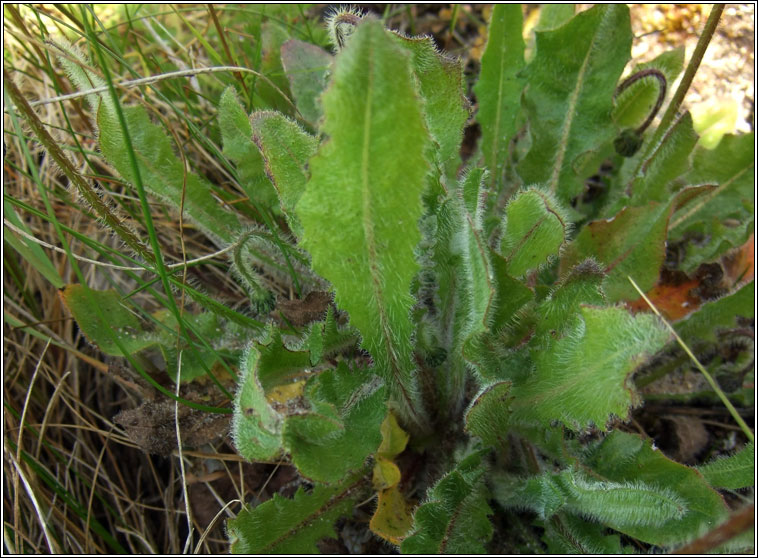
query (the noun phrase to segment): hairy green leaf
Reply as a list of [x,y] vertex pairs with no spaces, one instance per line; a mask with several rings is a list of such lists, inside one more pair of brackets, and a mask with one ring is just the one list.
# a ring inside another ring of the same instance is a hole
[[279,330],[273,329],[270,339],[256,345],[260,358],[258,376],[264,390],[269,391],[275,387],[284,384],[300,379],[307,375],[310,358],[306,351],[298,350],[291,350],[284,345]]
[[574,267],[557,283],[548,296],[538,303],[536,308],[539,318],[535,325],[535,340],[532,345],[569,334],[573,330],[580,319],[580,304],[604,306],[606,301],[601,286],[604,276],[602,269],[593,259],[587,259]]
[[[219,244],[229,243],[240,226],[236,216],[220,207],[211,194],[211,184],[203,178],[187,170],[181,158],[177,158],[170,138],[162,127],[151,122],[146,110],[140,106],[126,107],[123,112],[142,181],[147,191],[168,204],[175,210],[181,209],[186,216],[197,224],[208,236]],[[124,134],[109,92],[88,95],[88,101],[97,115],[98,139],[102,153],[124,179],[135,184],[134,172],[124,138]],[[60,59],[76,86],[82,89],[101,87],[105,84],[95,73],[86,69],[91,65],[86,57],[70,45],[61,43],[58,48],[68,55]]]
[[567,512],[563,512],[549,520],[545,522],[545,533],[542,537],[547,546],[548,553],[557,555],[578,554],[595,554],[606,555],[623,554],[619,535],[606,535],[606,529],[603,525],[589,521],[578,515]]
[[324,538],[336,538],[334,524],[340,517],[349,516],[360,495],[359,487],[364,482],[363,475],[356,475],[335,486],[315,486],[312,492],[306,493],[301,486],[292,500],[286,499],[277,494],[270,500],[252,508],[244,508],[236,517],[227,522],[227,531],[233,553],[242,554],[310,554],[319,553],[315,543]]
[[[156,337],[145,332],[140,321],[131,310],[124,306],[121,298],[115,290],[98,291],[81,284],[69,284],[59,293],[67,309],[71,312],[79,327],[89,341],[94,344],[104,353],[116,356],[125,356],[117,344],[116,338],[128,355],[158,343]],[[100,315],[106,317],[107,323],[101,320]],[[95,306],[100,309],[95,311]]]
[[680,520],[687,511],[687,503],[677,493],[663,485],[647,484],[639,481],[623,482],[597,481],[570,470],[560,474],[556,479],[567,496],[567,507],[572,511],[619,529],[652,526],[658,527],[670,521]]
[[454,238],[459,238],[459,226],[464,225],[460,198],[453,193],[446,193],[444,197],[428,200],[428,213],[418,224],[423,237],[420,243],[418,260],[421,265],[416,296],[424,306],[423,318],[419,322],[416,337],[418,347],[430,354],[438,348],[444,348],[444,353],[436,351],[445,358],[438,362],[435,358],[435,366],[445,365],[434,371],[435,382],[441,409],[457,411],[461,402],[463,381],[466,373],[466,365],[458,349],[461,345],[460,336],[461,323],[465,327],[467,315],[459,308],[467,301],[465,289],[461,300],[461,273],[461,244],[452,242]]
[[409,294],[411,280],[418,268],[413,251],[420,238],[417,223],[422,211],[421,194],[428,165],[423,157],[429,140],[410,68],[409,55],[392,40],[378,22],[368,21],[361,24],[336,59],[332,83],[323,96],[324,116],[323,131],[330,137],[310,161],[311,177],[297,206],[304,233],[303,245],[312,255],[313,269],[332,282],[335,288],[337,303],[350,313],[351,321],[363,336],[363,346],[371,353],[381,374],[389,380],[405,415],[413,415],[415,392],[410,338],[413,330],[409,315],[413,301]]
[[484,155],[485,164],[490,171],[489,185],[499,189],[502,185],[509,144],[516,131],[516,119],[520,109],[519,104],[524,81],[517,75],[524,65],[524,41],[522,35],[523,14],[521,4],[496,4],[493,9],[488,30],[487,46],[482,56],[479,79],[473,89],[478,101],[478,112],[476,117],[482,129],[481,149]]
[[470,336],[487,329],[491,309],[494,302],[495,293],[489,255],[489,250],[482,229],[482,208],[481,187],[486,178],[486,172],[482,169],[472,169],[463,176],[456,193],[458,209],[457,233],[452,240],[451,254],[459,257],[460,277],[460,300],[459,311],[466,316],[462,318],[460,327],[456,334],[459,347]]
[[564,4],[544,4],[540,6],[539,19],[535,27],[535,31],[542,31],[556,28],[564,24],[574,16],[576,8],[575,4],[566,3]]
[[684,112],[672,125],[660,142],[650,153],[646,159],[642,162],[638,176],[632,184],[632,198],[630,202],[633,205],[641,205],[649,201],[664,202],[670,198],[672,182],[687,171],[690,166],[690,155],[698,140],[698,136],[693,129],[692,118],[689,112]]
[[240,185],[249,198],[269,207],[276,207],[276,193],[267,179],[262,158],[252,139],[252,127],[249,119],[238,99],[233,87],[227,87],[220,98],[218,118],[221,134],[224,154],[236,164]]
[[304,192],[307,179],[307,162],[316,152],[318,145],[317,139],[303,131],[298,124],[279,113],[262,110],[251,115],[252,140],[259,149],[264,162],[266,173],[278,195],[281,209],[294,233],[298,236],[302,235],[301,226],[295,214],[295,206]]
[[558,421],[573,429],[583,429],[592,424],[604,431],[612,414],[626,420],[631,406],[638,401],[629,377],[635,368],[667,342],[668,334],[655,317],[650,315],[631,316],[621,308],[603,308],[581,307],[581,318],[570,332],[547,348],[533,351],[531,355],[537,368],[522,381],[513,383],[512,422],[540,423],[547,427],[554,421]]
[[296,390],[281,397],[269,399],[271,395],[278,386],[293,386],[293,382],[306,377],[311,360],[307,351],[291,351],[283,345],[279,332],[275,330],[266,344],[254,343],[247,350],[241,361],[239,382],[234,402],[234,412],[232,424],[232,435],[237,449],[242,456],[252,461],[259,460],[270,460],[279,455],[282,447],[282,431],[284,418],[288,414],[302,411],[303,403]]
[[482,480],[484,469],[480,454],[475,453],[465,459],[454,469],[439,480],[427,493],[427,501],[418,508],[414,515],[414,533],[404,540],[401,546],[401,552],[409,554],[480,554],[486,552],[485,545],[492,536],[493,530],[488,517],[493,513],[487,502],[487,495]]
[[276,21],[270,20],[263,22],[260,27],[260,33],[256,35],[260,37],[261,47],[260,72],[266,76],[269,81],[259,79],[255,80],[255,92],[264,102],[266,107],[292,115],[292,105],[290,99],[289,83],[282,64],[281,53],[281,48],[290,37],[288,30]]
[[753,229],[751,222],[754,218],[755,172],[754,133],[740,135],[726,135],[713,151],[698,146],[693,153],[693,169],[682,178],[688,184],[713,184],[717,187],[705,195],[692,200],[676,211],[671,220],[669,242],[675,242],[690,237],[697,241],[688,244],[685,260],[681,267],[688,273],[701,263],[714,260],[728,249],[743,244]]
[[259,379],[260,353],[254,346],[250,346],[243,358],[240,368],[239,383],[234,402],[234,411],[231,430],[235,446],[239,453],[249,461],[274,459],[281,451],[281,432],[282,416],[269,405]]
[[522,282],[509,275],[507,262],[499,253],[493,252],[490,255],[496,289],[495,306],[491,313],[492,317],[491,330],[497,332],[511,322],[517,312],[533,299],[534,295],[533,291]]
[[504,381],[491,384],[483,388],[480,392],[472,401],[465,415],[466,431],[480,438],[487,445],[504,444],[508,428],[508,398],[512,382]]
[[528,153],[518,166],[519,173],[526,184],[542,184],[562,202],[567,203],[584,190],[583,178],[574,172],[574,160],[586,152],[594,150],[610,141],[616,133],[616,128],[611,119],[612,99],[617,82],[630,55],[632,37],[627,6],[615,5],[599,5],[578,14],[564,25],[553,30],[536,32],[536,54],[534,60],[523,71],[528,83],[523,98],[524,107],[528,115],[532,145]]
[[[166,373],[176,382],[179,364],[179,357],[177,349],[177,336],[181,330],[177,322],[176,317],[170,310],[164,308],[153,314],[153,318],[161,322],[163,327],[156,332],[155,336],[160,344],[159,348],[166,363]],[[183,337],[178,348],[182,350],[181,369],[181,382],[188,382],[205,375],[211,370],[216,363],[220,363],[220,357],[215,351],[196,347],[189,348]],[[222,328],[226,329],[225,324],[220,323],[218,314],[210,312],[205,312],[195,315],[185,313],[182,317],[184,327],[193,332],[193,336],[209,340],[215,339],[219,346],[222,342]]]
[[[175,153],[170,139],[164,128],[151,122],[145,109],[141,106],[132,106],[123,110],[142,181],[147,191],[160,200],[168,203],[175,210],[182,208],[184,215],[195,223],[210,238],[221,244],[229,243],[240,228],[240,224],[235,214],[228,211],[213,198],[211,184],[205,179],[186,170],[182,161]],[[126,150],[121,126],[116,116],[103,104],[98,112],[99,142],[104,156],[128,182],[135,183],[135,178],[129,156]]]
[[677,493],[663,486],[651,485],[638,481],[628,482],[612,482],[593,479],[574,469],[567,469],[557,474],[547,473],[524,480],[501,473],[493,476],[493,495],[501,506],[530,509],[546,520],[560,512],[572,512],[618,529],[622,527],[660,526],[669,521],[681,519],[687,511],[686,503]]
[[365,370],[350,370],[341,362],[337,369],[324,372],[307,383],[306,394],[311,403],[312,411],[287,416],[283,432],[284,442],[301,474],[313,480],[331,483],[339,480],[352,470],[360,468],[367,456],[377,451],[382,441],[380,428],[386,413],[385,390],[380,379]]
[[506,510],[511,508],[534,511],[541,519],[548,519],[557,513],[566,503],[566,496],[552,474],[546,473],[526,478],[519,477],[498,470],[490,475],[493,499]]
[[355,329],[348,326],[338,327],[334,312],[331,307],[327,311],[323,327],[323,334],[324,356],[329,357],[334,356],[337,352],[349,349],[356,346],[359,338],[358,334]]
[[655,486],[674,494],[684,506],[684,513],[680,518],[674,517],[660,523],[625,523],[619,518],[609,517],[604,520],[607,525],[632,537],[651,544],[668,547],[681,544],[716,526],[726,515],[726,506],[722,498],[710,488],[705,480],[697,471],[670,460],[659,451],[652,448],[650,443],[637,436],[617,430],[609,434],[588,456],[585,462],[593,471],[611,482],[620,483],[643,483],[649,486]]
[[722,488],[735,490],[755,485],[755,448],[753,443],[749,442],[739,451],[730,457],[721,457],[697,468],[710,485],[716,488]]
[[420,37],[407,37],[393,32],[390,36],[411,53],[411,67],[418,84],[418,91],[423,100],[422,107],[427,127],[436,146],[434,156],[442,172],[450,181],[454,180],[460,163],[460,148],[463,136],[463,129],[469,115],[469,102],[464,93],[463,70],[461,61],[438,51],[432,38],[424,36]]
[[[52,41],[53,46],[65,55],[59,55],[58,59],[72,83],[81,91],[85,91],[106,86],[105,82],[98,74],[91,70],[92,64],[86,55],[78,48],[70,43],[64,38],[60,37],[57,41]],[[86,96],[89,105],[93,112],[97,113],[99,106],[102,100],[112,108],[112,101],[109,95],[100,95],[95,93],[91,93]]]
[[326,87],[328,72],[333,59],[332,55],[318,46],[295,39],[290,39],[281,46],[281,61],[289,82],[298,110],[308,123],[315,128],[322,115],[322,109],[318,98]]
[[314,366],[320,362],[323,356],[324,350],[323,328],[324,326],[322,323],[316,322],[311,325],[308,337],[306,341],[306,345],[309,351],[310,361],[311,365]]
[[518,277],[545,264],[550,258],[556,256],[566,240],[570,225],[567,213],[549,192],[536,188],[529,188],[516,195],[506,207],[500,249],[501,253],[508,263],[508,271],[513,277]]
[[[452,398],[450,405],[454,411],[463,394],[466,369],[465,347],[477,336],[488,330],[495,302],[496,292],[490,258],[491,254],[482,229],[482,217],[483,209],[482,188],[487,175],[483,169],[473,168],[464,174],[455,192],[451,194],[444,210],[440,215],[445,221],[437,242],[443,244],[437,254],[450,267],[443,267],[443,284],[439,290],[451,305],[443,312],[441,331],[450,342],[449,363],[443,373],[446,378],[448,391],[444,396]],[[476,360],[469,363],[476,365]]]

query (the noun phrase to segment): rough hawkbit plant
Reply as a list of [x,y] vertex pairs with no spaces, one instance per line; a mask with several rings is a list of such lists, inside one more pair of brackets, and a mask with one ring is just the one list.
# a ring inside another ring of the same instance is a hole
[[[612,553],[673,550],[720,526],[730,515],[719,489],[738,490],[753,486],[753,446],[697,469],[675,462],[626,425],[642,399],[632,375],[675,341],[664,321],[651,312],[632,311],[634,302],[657,285],[669,245],[684,246],[680,269],[689,273],[746,242],[753,227],[753,135],[726,135],[713,151],[699,146],[690,115],[679,107],[721,13],[715,8],[677,91],[670,90],[685,66],[682,48],[629,68],[632,34],[626,5],[598,5],[580,13],[547,6],[531,47],[524,42],[522,8],[515,4],[494,6],[473,105],[465,93],[462,64],[439,51],[430,37],[408,37],[353,9],[336,9],[327,21],[334,54],[295,39],[281,45],[281,60],[297,111],[257,111],[248,116],[231,87],[221,95],[218,116],[225,156],[236,165],[242,188],[257,200],[269,194],[287,230],[251,226],[216,202],[205,179],[184,169],[167,136],[140,105],[122,108],[111,91],[92,93],[102,153],[127,182],[177,209],[230,256],[230,268],[250,297],[250,313],[237,313],[198,290],[188,290],[208,311],[181,323],[192,333],[223,331],[212,347],[185,346],[181,381],[215,371],[232,339],[247,341],[236,375],[231,436],[241,456],[251,461],[292,463],[304,481],[294,496],[245,506],[226,526],[233,553],[309,553],[362,503],[376,495],[370,531],[405,553],[485,553],[489,552]],[[103,331],[139,331],[137,318],[119,308],[117,296],[68,288],[63,296],[84,332],[110,354],[136,355],[147,347],[161,347],[168,363],[176,363],[176,319],[169,312],[155,318],[163,326],[148,334],[107,336]],[[688,343],[708,341],[708,324],[733,325],[736,316],[752,318],[752,283],[704,306],[676,323],[673,330]],[[103,84],[71,45],[60,45],[69,76],[84,91]],[[482,133],[475,153],[464,162],[460,154],[464,128],[473,114]],[[288,285],[300,305],[278,306],[268,285],[273,279]],[[751,548],[751,531],[718,547],[722,552]]]

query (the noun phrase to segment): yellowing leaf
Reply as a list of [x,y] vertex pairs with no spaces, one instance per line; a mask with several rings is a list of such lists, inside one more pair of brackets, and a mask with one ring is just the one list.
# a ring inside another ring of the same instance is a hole
[[409,510],[409,506],[397,485],[396,485],[379,493],[376,511],[370,522],[370,528],[372,532],[394,544],[399,544],[411,529],[413,525],[413,519]]
[[378,457],[374,466],[373,473],[373,485],[376,490],[385,490],[398,484],[401,478],[401,472],[395,463],[382,457]]
[[270,390],[267,395],[268,402],[275,402],[284,404],[291,400],[295,399],[303,394],[303,390],[305,385],[305,379],[294,383],[277,386]]
[[409,436],[399,425],[394,415],[389,411],[381,426],[382,442],[377,453],[380,456],[390,459],[400,454],[405,448],[408,442]]

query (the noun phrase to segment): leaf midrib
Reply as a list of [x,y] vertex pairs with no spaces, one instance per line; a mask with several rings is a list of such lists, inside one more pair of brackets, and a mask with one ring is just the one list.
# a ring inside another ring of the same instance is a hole
[[343,490],[332,496],[321,506],[315,511],[298,522],[296,526],[292,528],[272,542],[268,544],[261,549],[261,553],[270,553],[279,545],[283,542],[288,540],[293,536],[301,529],[308,527],[312,523],[314,519],[329,512],[337,505],[347,497],[348,497],[353,489],[364,481],[363,476],[355,482],[347,486]]
[[593,37],[577,77],[576,85],[569,100],[568,108],[561,132],[561,137],[558,146],[557,157],[555,161],[549,183],[551,193],[556,193],[565,155],[568,148],[568,142],[572,124],[576,111],[575,111],[579,96],[584,84],[585,75],[591,56],[595,50],[596,42],[601,29],[604,27],[604,20],[608,17],[609,7],[606,6],[600,21],[596,27]]
[[362,222],[367,248],[368,261],[375,301],[379,318],[382,338],[386,351],[386,355],[396,384],[400,389],[408,409],[413,409],[412,402],[402,378],[402,370],[400,364],[397,360],[397,355],[402,353],[402,346],[397,352],[393,346],[392,334],[384,308],[384,295],[378,263],[371,206],[370,177],[369,173],[372,118],[372,105],[374,82],[374,51],[373,44],[369,42],[368,51],[368,79],[364,113],[362,150],[361,157]]

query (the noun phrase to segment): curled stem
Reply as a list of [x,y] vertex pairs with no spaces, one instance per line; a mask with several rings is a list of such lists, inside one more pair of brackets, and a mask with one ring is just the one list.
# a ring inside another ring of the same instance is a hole
[[649,68],[637,72],[633,74],[621,83],[618,87],[614,95],[614,99],[629,87],[638,81],[647,77],[653,77],[657,79],[659,83],[658,97],[652,111],[649,114],[645,121],[634,131],[636,135],[641,135],[650,125],[659,111],[665,98],[667,90],[667,80],[662,72],[653,68]]

